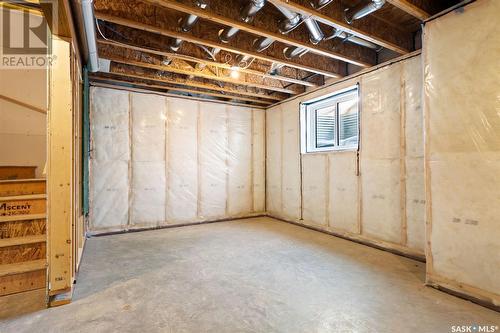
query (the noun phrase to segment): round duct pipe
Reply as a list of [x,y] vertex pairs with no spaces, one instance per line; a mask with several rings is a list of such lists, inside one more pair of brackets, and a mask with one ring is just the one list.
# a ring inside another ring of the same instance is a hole
[[[181,30],[184,32],[189,32],[197,21],[198,21],[198,16],[191,14],[188,15],[181,19],[180,26],[181,24]],[[204,0],[196,0],[194,3],[196,7],[203,9],[209,8],[208,7],[208,3]]]
[[325,38],[323,37],[325,37],[318,24],[317,21],[316,21],[309,17],[305,18],[304,18],[303,22],[304,22],[310,33],[310,39],[311,43],[315,45],[317,44]]
[[277,5],[273,3],[273,4],[285,17],[285,19],[280,21],[279,24],[279,29],[282,34],[286,34],[298,26],[301,20],[301,19],[300,15],[291,11],[284,7]]
[[385,0],[371,0],[367,3],[362,2],[356,6],[346,10],[345,13],[345,18],[346,22],[350,24],[354,21],[362,18],[382,8],[385,3]]
[[272,38],[261,37],[256,39],[253,42],[253,47],[255,51],[260,52],[264,51],[265,50],[270,46],[271,46],[274,41]]
[[333,0],[318,0],[314,1],[311,1],[310,3],[312,7],[316,9],[320,9],[329,4]]
[[286,47],[283,51],[285,58],[290,59],[297,57],[300,57],[307,53],[308,51],[307,49],[300,47]]
[[[265,4],[265,0],[250,0],[248,4],[242,9],[240,15],[239,20],[243,22],[248,23],[252,22],[256,14],[263,8]],[[239,29],[234,27],[227,27],[227,28],[220,30],[218,34],[221,42],[225,43],[229,43],[235,36],[239,31]]]

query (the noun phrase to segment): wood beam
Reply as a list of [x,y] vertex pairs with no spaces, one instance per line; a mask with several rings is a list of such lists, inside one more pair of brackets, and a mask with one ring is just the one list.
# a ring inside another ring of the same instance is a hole
[[403,54],[410,52],[412,45],[412,37],[410,33],[404,33],[400,31],[396,31],[383,22],[373,17],[367,16],[359,20],[355,21],[350,26],[343,17],[345,8],[340,1],[333,1],[332,3],[320,10],[316,10],[311,7],[309,1],[305,0],[268,0],[277,5],[282,6],[290,10],[298,13],[302,15],[309,16],[324,24],[354,35],[394,51],[398,53]]
[[89,76],[90,80],[96,81],[109,82],[121,84],[127,84],[145,88],[150,89],[158,89],[166,91],[173,91],[191,94],[202,95],[210,96],[230,100],[236,100],[246,102],[251,102],[256,104],[267,105],[274,104],[270,101],[266,101],[254,98],[239,96],[229,95],[220,93],[216,93],[191,89],[172,86],[165,85],[153,84],[145,82],[141,82],[133,81],[126,80],[127,76],[121,79],[117,79],[112,77],[113,73],[110,77],[100,74],[94,74]]
[[427,20],[430,16],[430,14],[413,4],[406,0],[387,0],[389,3],[398,8],[402,10],[416,18],[417,18],[422,21]]
[[[153,54],[173,59],[177,59],[199,63],[201,63],[210,66],[226,69],[231,69],[232,66],[228,63],[223,63],[200,58],[179,53],[161,51],[156,49],[133,45],[115,42],[110,40],[98,39],[98,44],[116,46],[146,53]],[[310,87],[316,87],[320,85],[313,82],[293,78],[281,75],[273,75],[262,71],[240,67],[239,72],[259,76],[263,78],[268,78]]]
[[335,71],[340,71],[340,62],[336,63],[334,60],[325,58],[314,54],[307,54],[301,57],[290,59],[286,59],[282,52],[282,48],[276,42],[268,49],[266,54],[256,52],[251,49],[251,44],[252,38],[249,36],[238,36],[238,46],[225,44],[218,41],[217,33],[219,29],[217,27],[205,25],[201,28],[198,24],[192,32],[182,32],[175,29],[177,22],[170,17],[161,17],[166,19],[162,22],[163,28],[156,25],[139,22],[133,19],[124,18],[123,16],[131,15],[120,11],[120,16],[108,14],[102,11],[98,11],[94,14],[98,19],[113,23],[170,37],[179,38],[187,42],[198,44],[219,49],[238,54],[246,55],[254,58],[273,63],[277,63],[314,73],[320,74],[328,77],[339,78],[343,76]]
[[[309,40],[308,34],[300,33],[301,29],[296,29],[288,35],[281,34],[278,30],[278,19],[268,16],[268,20],[264,21],[261,14],[258,15],[253,24],[248,24],[236,19],[239,15],[239,6],[227,6],[227,2],[218,0],[214,0],[210,2],[210,6],[206,9],[201,9],[193,5],[189,5],[172,0],[143,0],[149,3],[162,7],[178,11],[187,14],[193,14],[203,19],[211,21],[224,26],[230,26],[255,35],[270,38],[276,41],[289,45],[304,48],[311,52],[324,57],[335,59],[356,65],[362,67],[369,67],[375,63],[375,55],[373,52],[373,59],[368,60],[368,56],[364,59],[360,59],[360,55],[354,56],[331,50],[333,41],[322,42],[317,45],[313,45]],[[218,15],[223,12],[226,15]],[[352,48],[357,47],[351,44]],[[192,3],[187,0],[186,3]],[[330,47],[325,46],[327,43]],[[261,23],[259,26],[257,22]]]
[[177,85],[193,88],[197,88],[212,91],[217,91],[232,94],[255,97],[270,100],[280,101],[287,98],[288,95],[280,94],[265,94],[253,91],[243,90],[238,90],[237,87],[221,87],[213,83],[210,83],[205,80],[201,80],[187,79],[171,73],[166,73],[162,77],[157,71],[146,68],[120,64],[116,64],[112,62],[111,64],[110,73],[138,79],[145,79],[153,81]]
[[149,94],[153,93],[169,97],[179,98],[181,97],[185,99],[198,100],[213,102],[228,104],[233,105],[242,106],[250,108],[263,109],[267,108],[264,106],[234,102],[230,101],[218,101],[204,97],[190,96],[183,96],[171,93],[155,91],[153,92],[149,89],[130,87],[123,86],[115,84],[110,84],[98,82],[93,82],[92,85],[94,86],[115,89],[122,89],[128,91],[143,93],[149,93]]
[[[100,21],[100,30],[105,38],[124,44],[169,52],[173,41],[170,37],[146,31],[131,28],[107,22]],[[237,65],[236,54],[224,50],[220,50],[214,59],[210,57],[204,49],[205,46],[187,42],[181,44],[181,47],[174,53],[176,54],[201,59],[209,59],[231,66]],[[324,77],[319,74],[311,75],[311,72],[287,66],[284,66],[279,69],[279,75],[290,78],[311,82],[317,85],[324,85]],[[263,73],[270,73],[273,68],[273,63],[259,59],[255,59],[243,69],[253,70]],[[345,75],[345,65],[338,69]]]
[[241,79],[234,79],[230,77],[231,70],[225,69],[221,69],[218,75],[213,74],[206,68],[199,70],[194,68],[183,60],[173,59],[169,65],[163,65],[161,57],[148,55],[137,51],[125,49],[120,47],[100,45],[99,50],[99,57],[108,59],[114,62],[153,69],[178,74],[199,77],[211,80],[237,85],[247,86],[251,87],[294,95],[303,92],[303,89],[299,89],[283,88],[282,82],[276,80],[268,79],[264,79],[250,75],[240,75]]

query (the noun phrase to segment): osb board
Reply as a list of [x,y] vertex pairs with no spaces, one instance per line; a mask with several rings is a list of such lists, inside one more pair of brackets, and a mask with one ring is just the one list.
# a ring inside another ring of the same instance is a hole
[[46,288],[36,289],[37,290],[28,291],[0,297],[0,319],[4,319],[10,317],[17,316],[23,314],[32,312],[43,309],[47,307]]
[[38,243],[20,245],[14,246],[4,247],[0,248],[0,265],[10,264],[35,260],[42,259],[46,258],[46,242],[42,243]]
[[39,235],[45,234],[46,230],[46,219],[35,219],[37,220],[32,220],[14,221],[4,222],[0,224],[0,239]]
[[[500,79],[500,59],[497,54],[500,43],[500,27],[497,23],[497,14],[500,10],[500,2],[493,0],[485,0],[472,3],[426,24],[424,31],[424,66],[425,120],[426,148],[425,152],[427,199],[427,267],[428,281],[440,283],[446,278],[448,287],[495,304],[500,305],[500,265],[500,232],[498,225],[500,210],[500,121],[498,115],[498,83]],[[461,284],[469,287],[461,289]]]
[[46,180],[35,180],[37,181],[29,180],[25,181],[13,182],[0,182],[0,196],[13,196],[31,194],[41,194],[46,193]]
[[32,199],[1,201],[0,199],[0,216],[26,215],[32,214],[36,214],[45,213],[47,204],[45,198],[39,198],[37,199]]
[[0,277],[0,296],[3,296],[36,289],[45,288],[47,283],[46,275],[46,269],[30,272],[6,276]]

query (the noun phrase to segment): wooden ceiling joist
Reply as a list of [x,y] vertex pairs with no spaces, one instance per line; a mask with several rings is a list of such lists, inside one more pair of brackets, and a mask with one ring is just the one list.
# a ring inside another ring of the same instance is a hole
[[145,79],[158,82],[182,86],[192,88],[203,89],[209,91],[215,91],[238,95],[254,97],[270,100],[279,101],[284,99],[288,96],[280,93],[272,94],[268,94],[240,89],[236,87],[221,87],[215,84],[207,82],[202,79],[200,80],[188,79],[171,73],[167,76],[159,76],[157,71],[145,68],[142,68],[134,66],[120,64],[116,64],[112,62],[111,65],[110,73],[137,79]]
[[422,21],[428,19],[430,16],[430,14],[413,4],[406,0],[387,0],[389,3],[398,8],[402,10],[416,18],[417,18]]
[[[200,18],[214,22],[223,26],[233,27],[255,35],[273,39],[284,44],[304,48],[311,52],[324,57],[335,59],[362,67],[369,67],[374,64],[375,54],[373,51],[373,59],[369,56],[361,57],[363,51],[358,51],[356,56],[341,53],[332,50],[333,46],[333,41],[327,41],[321,42],[317,45],[312,44],[309,40],[308,34],[303,34],[297,33],[302,29],[295,29],[288,35],[281,34],[278,30],[278,18],[272,17],[268,20],[264,21],[260,12],[252,24],[245,23],[237,19],[239,12],[239,6],[227,6],[227,1],[223,2],[220,0],[212,0],[209,7],[205,9],[201,9],[193,5],[188,5],[189,1],[182,3],[172,0],[143,0],[155,5],[188,14],[194,14]],[[219,15],[221,11],[226,11],[225,15]],[[351,45],[352,48],[362,48],[357,46]],[[262,26],[256,25],[259,20]],[[365,49],[365,53],[370,51]]]
[[[186,61],[190,61],[224,69],[231,69],[231,65],[227,63],[224,63],[198,58],[180,53],[166,52],[151,48],[149,48],[133,45],[115,42],[110,40],[98,39],[98,44],[116,46],[146,53],[153,54],[173,59],[178,59]],[[317,87],[318,84],[309,81],[297,79],[281,75],[273,74],[268,74],[270,73],[247,68],[240,68],[239,72],[259,76],[263,78],[275,79],[280,81],[287,82],[310,87]]]
[[120,79],[114,78],[114,74],[109,73],[112,75],[95,74],[88,76],[92,81],[109,82],[127,85],[132,85],[150,89],[160,89],[166,91],[173,91],[203,96],[203,95],[225,99],[230,100],[234,100],[246,102],[250,102],[255,104],[266,105],[270,105],[274,103],[270,101],[266,101],[254,98],[224,94],[185,88],[173,86],[165,85],[153,84],[145,82],[139,82],[136,80],[126,80],[127,76]]
[[[203,26],[203,30],[208,30],[205,36],[201,37],[192,33],[187,33],[176,30],[175,25],[170,28],[159,27],[155,25],[143,23],[130,19],[124,18],[120,16],[107,14],[96,10],[95,15],[98,19],[109,22],[132,28],[146,31],[174,38],[179,38],[187,42],[225,50],[229,52],[244,55],[272,63],[277,63],[314,73],[320,74],[328,77],[339,78],[343,76],[332,69],[340,70],[340,63],[336,64],[334,60],[326,61],[324,57],[311,54],[306,54],[305,56],[292,59],[286,59],[281,50],[274,52],[272,56],[268,55],[270,53],[260,53],[256,52],[251,49],[251,41],[243,40],[242,35],[238,38],[242,45],[249,45],[246,47],[238,47],[218,42],[217,29],[213,27],[209,30],[207,26]],[[193,30],[200,30],[197,25]]]
[[308,0],[268,0],[295,12],[310,17],[323,24],[330,26],[361,38],[401,54],[409,53],[412,48],[412,34],[400,31],[396,31],[385,23],[369,15],[359,20],[354,21],[350,26],[343,17],[345,9],[340,1],[335,1],[320,10],[313,9]]
[[[148,62],[142,61],[144,54],[140,52],[113,46],[100,46],[99,51],[100,57],[111,60],[116,63],[120,63],[167,72],[184,75],[199,77],[210,80],[218,81],[231,84],[251,87],[294,95],[303,92],[303,89],[295,89],[302,88],[301,86],[294,88],[283,88],[282,82],[272,79],[263,79],[259,77],[248,75],[242,76],[241,79],[234,79],[230,77],[231,70],[221,69],[219,75],[212,74],[208,69],[198,70],[189,65],[183,60],[172,60],[170,65],[165,65],[161,64],[161,59],[156,59],[150,56],[145,55],[148,60],[154,62]],[[140,58],[141,61],[135,60]]]
[[[182,97],[187,98],[184,96],[176,94],[157,90],[153,90],[150,88],[140,88],[125,86],[115,83],[109,83],[101,82],[96,80],[90,83],[94,86],[107,88],[114,89],[123,89],[127,91],[137,92],[142,93],[151,93],[152,91],[160,95],[178,98]],[[218,102],[218,103],[222,102],[227,104],[240,106],[249,107],[260,109],[264,109],[267,107],[254,104],[250,104],[242,103],[235,101],[226,101],[210,99],[206,97],[200,96],[187,96],[188,99],[203,100],[214,102]]]

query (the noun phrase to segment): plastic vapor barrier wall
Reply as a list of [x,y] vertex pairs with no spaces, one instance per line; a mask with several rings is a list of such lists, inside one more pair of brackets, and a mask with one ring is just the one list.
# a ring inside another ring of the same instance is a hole
[[167,225],[191,223],[237,217],[257,215],[265,212],[265,148],[264,144],[265,118],[264,111],[222,104],[96,87],[91,87],[91,127],[92,147],[90,176],[91,186],[91,220],[90,230],[95,233]]
[[478,298],[500,307],[500,103],[500,0],[480,0],[427,23],[424,29],[424,43],[426,143],[426,177],[428,192],[427,231],[428,243],[427,282]]
[[[425,206],[422,115],[421,98],[422,87],[421,56],[416,56],[357,77],[310,93],[268,109],[266,114],[267,138],[267,207],[270,215],[405,253],[420,257],[424,257],[425,239]],[[359,83],[360,95],[360,149],[358,158],[358,151],[338,151],[301,154],[300,103],[352,86]]]

